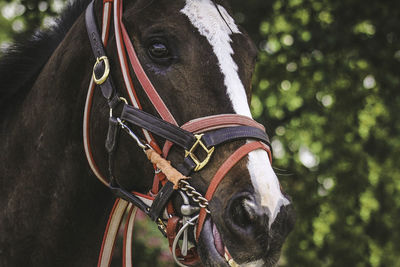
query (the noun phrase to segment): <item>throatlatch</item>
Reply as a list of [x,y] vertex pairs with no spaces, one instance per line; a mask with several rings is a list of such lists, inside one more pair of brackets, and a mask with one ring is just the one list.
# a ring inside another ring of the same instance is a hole
[[[102,36],[100,36],[96,22],[93,3],[92,1],[87,8],[85,17],[87,30],[95,60],[93,74],[85,107],[84,126],[84,141],[86,155],[91,168],[96,175],[118,198],[111,213],[100,254],[98,266],[109,266],[117,229],[122,221],[124,212],[128,210],[127,228],[124,241],[131,242],[132,228],[137,207],[157,223],[160,230],[168,239],[175,260],[179,266],[194,266],[200,263],[195,244],[189,245],[188,230],[197,224],[196,241],[199,236],[206,217],[210,212],[208,204],[219,184],[232,167],[247,154],[257,149],[264,149],[271,156],[269,140],[264,127],[250,118],[235,114],[222,114],[196,119],[178,127],[175,120],[143,70],[122,20],[122,0],[106,0],[103,6],[103,15]],[[117,151],[119,135],[123,133],[128,134],[144,152],[149,161],[155,166],[155,175],[152,189],[147,195],[128,191],[120,186],[113,174],[114,155]],[[93,158],[90,145],[89,123],[93,91],[97,84],[110,109],[107,137],[105,143],[109,158],[109,171],[106,180],[100,172]],[[205,197],[190,185],[190,174],[202,170],[212,158],[213,153],[220,145],[237,140],[251,140],[234,152],[221,166],[211,181]],[[110,72],[112,68],[104,48],[107,43],[111,17],[112,3],[114,7],[114,23],[118,55],[129,100],[122,98],[116,90]],[[126,51],[135,75],[153,105],[161,118],[143,111],[134,90],[126,57]],[[173,144],[183,148],[185,152],[183,161],[174,167],[166,159]],[[173,209],[166,207],[175,191],[184,200],[179,212],[184,217],[178,217]],[[124,267],[131,263],[130,244],[124,246]],[[151,134],[154,134],[166,140],[162,152]],[[131,130],[133,126],[141,128],[147,142],[142,140]],[[226,256],[231,267],[235,264],[231,256]],[[120,114],[115,111],[118,106],[122,106]],[[201,159],[198,154],[206,154]],[[178,244],[181,239],[182,245]]]

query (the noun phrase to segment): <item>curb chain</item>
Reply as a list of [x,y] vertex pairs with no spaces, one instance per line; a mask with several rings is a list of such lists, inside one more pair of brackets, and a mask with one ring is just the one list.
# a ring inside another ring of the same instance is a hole
[[197,192],[195,188],[190,185],[188,181],[182,179],[182,180],[179,181],[179,187],[182,191],[186,192],[187,195],[202,208],[204,208],[207,213],[210,214],[210,210],[208,208],[208,204],[209,206],[208,200],[202,196],[203,195],[198,192]]

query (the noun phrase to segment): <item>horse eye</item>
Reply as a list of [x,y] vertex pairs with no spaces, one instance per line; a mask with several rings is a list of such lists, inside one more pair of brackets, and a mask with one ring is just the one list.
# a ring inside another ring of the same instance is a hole
[[149,46],[148,51],[150,55],[150,56],[156,59],[164,59],[169,57],[170,55],[169,51],[166,45],[162,43],[153,43]]

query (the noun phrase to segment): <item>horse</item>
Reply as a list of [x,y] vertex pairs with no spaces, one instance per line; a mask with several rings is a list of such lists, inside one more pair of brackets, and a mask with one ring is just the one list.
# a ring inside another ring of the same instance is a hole
[[[235,23],[229,3],[224,0],[163,0],[99,1],[77,0],[70,4],[53,26],[46,30],[37,32],[26,43],[14,44],[0,60],[1,124],[0,231],[0,266],[95,266],[102,241],[102,236],[114,201],[137,205],[157,223],[164,234],[171,235],[166,229],[175,218],[172,253],[181,253],[177,263],[182,266],[276,266],[283,243],[294,225],[295,217],[291,200],[281,187],[271,165],[270,144],[262,127],[252,120],[249,105],[251,94],[251,79],[257,56],[257,49],[243,29]],[[184,261],[188,244],[198,257],[193,265]],[[146,91],[142,79],[155,87],[156,101]],[[178,174],[176,180],[165,174],[169,169]],[[180,167],[183,161],[192,164],[188,171]],[[113,17],[114,27],[108,27],[106,18]],[[158,207],[144,204],[150,200],[159,203]],[[136,56],[138,66],[133,66],[131,56]],[[210,147],[213,138],[220,140]],[[144,122],[134,123],[143,116]],[[136,72],[142,67],[142,77]],[[96,33],[97,23],[102,30]],[[165,200],[160,192],[169,196]],[[186,250],[182,247],[186,237]],[[187,233],[177,237],[177,232]],[[190,140],[184,143],[181,138]]]

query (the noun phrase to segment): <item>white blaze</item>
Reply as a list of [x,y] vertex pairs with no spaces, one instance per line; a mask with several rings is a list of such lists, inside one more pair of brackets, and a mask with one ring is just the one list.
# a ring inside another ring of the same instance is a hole
[[[224,77],[224,83],[227,89],[227,94],[232,103],[234,111],[239,114],[251,117],[251,113],[247,100],[245,89],[240,79],[238,72],[238,66],[234,61],[232,56],[234,53],[231,44],[232,40],[230,36],[232,33],[241,34],[233,19],[223,7],[218,4],[220,15],[214,4],[209,0],[186,0],[186,6],[180,11],[187,16],[194,27],[198,29],[199,33],[207,39],[211,46],[218,60],[219,67]],[[260,199],[261,205],[269,210],[270,214],[270,226],[275,219],[282,205],[287,205],[289,202],[281,193],[278,180],[269,163],[268,154],[264,151],[259,150],[249,153],[249,157],[248,168],[253,186],[258,194]],[[221,14],[225,20],[221,18]]]
[[290,202],[282,195],[279,184],[278,179],[271,166],[267,152],[263,150],[257,150],[249,153],[249,160],[247,165],[249,170],[253,186],[259,194],[260,199],[262,207],[267,207],[270,213],[269,216],[269,226],[271,226],[275,219],[282,205],[288,205]]
[[221,71],[224,75],[224,82],[227,88],[227,93],[232,103],[234,109],[237,113],[251,117],[250,109],[247,103],[245,91],[238,74],[238,67],[232,58],[233,50],[230,44],[232,41],[230,37],[231,30],[235,33],[240,33],[239,29],[232,18],[223,7],[218,5],[220,11],[226,22],[222,19],[218,11],[210,0],[186,0],[186,6],[180,11],[187,16],[193,25],[197,28],[201,35],[205,36],[211,45],[218,60]]

